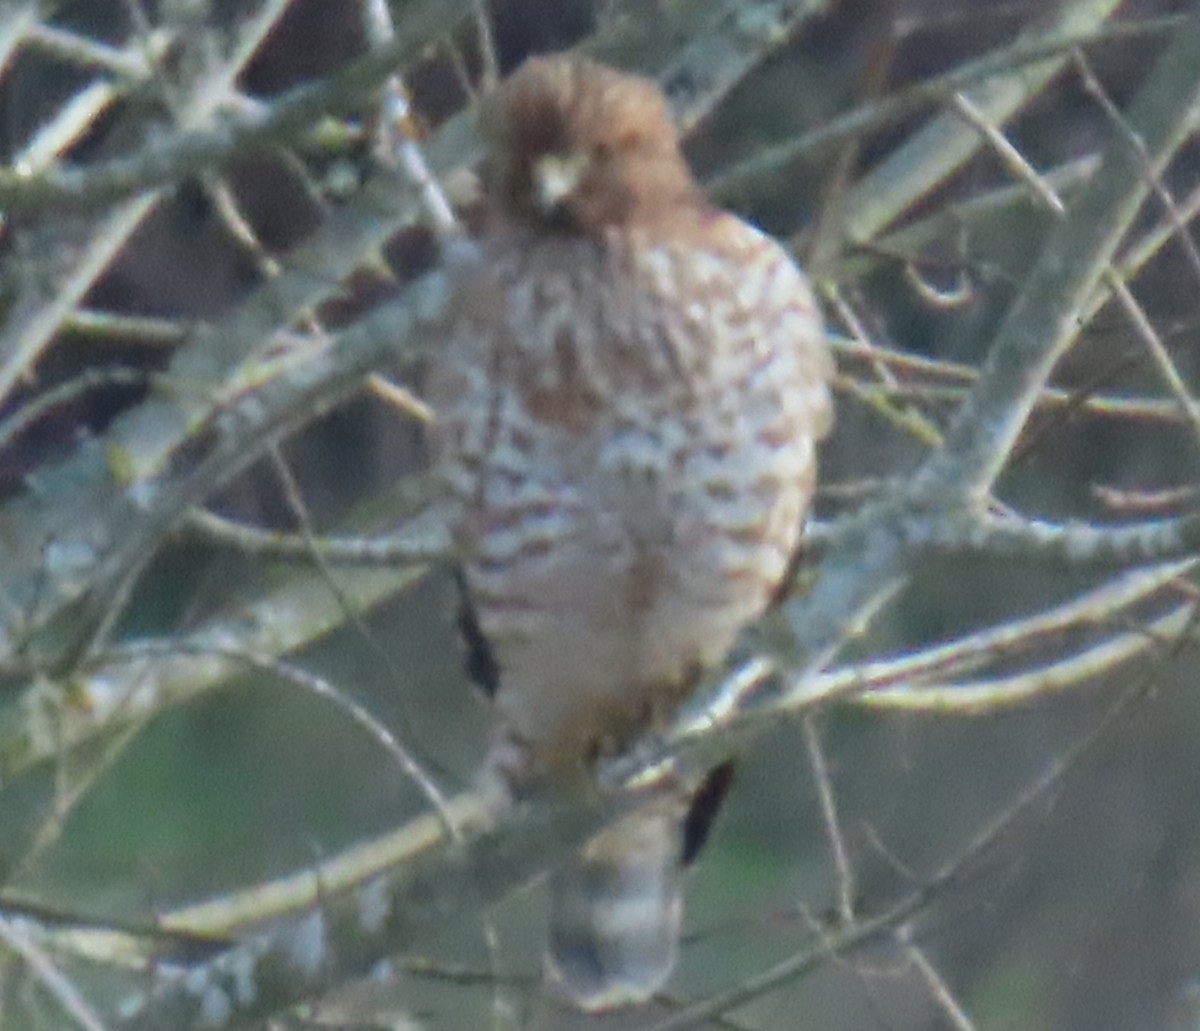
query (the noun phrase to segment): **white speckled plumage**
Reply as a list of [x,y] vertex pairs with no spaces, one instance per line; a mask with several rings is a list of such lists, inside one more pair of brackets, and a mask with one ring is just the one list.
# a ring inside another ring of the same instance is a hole
[[[802,274],[781,247],[747,223],[705,204],[683,164],[661,99],[649,84],[577,58],[530,61],[503,90],[492,128],[496,157],[484,271],[460,288],[457,319],[430,374],[427,395],[437,414],[432,437],[433,462],[452,500],[452,526],[471,603],[499,674],[497,702],[504,734],[519,745],[525,777],[549,776],[585,762],[671,709],[701,669],[719,661],[741,628],[766,607],[796,547],[815,479],[815,443],[830,427],[830,364],[817,307]],[[593,841],[572,872],[559,876],[551,971],[577,1003],[592,1010],[644,998],[670,973],[679,921],[677,828],[681,801],[619,825]],[[576,189],[552,212],[535,206],[537,161],[554,154],[556,175],[577,152],[589,156]],[[625,854],[631,876],[613,878]]]
[[[718,661],[740,628],[764,607],[796,546],[814,480],[813,444],[829,423],[828,364],[815,305],[799,273],[775,243],[730,216],[717,215],[725,260],[714,254],[691,282],[695,244],[651,244],[634,233],[614,233],[602,251],[589,241],[497,242],[483,289],[505,298],[481,323],[469,318],[454,333],[430,381],[429,396],[438,414],[437,462],[456,503],[455,526],[479,620],[503,673],[498,703],[522,741],[570,751],[586,712],[600,695],[616,703],[679,688],[690,669]],[[702,318],[688,318],[673,301],[679,292],[712,298]],[[743,314],[750,283],[757,283],[752,320]],[[715,303],[737,290],[740,302]]]

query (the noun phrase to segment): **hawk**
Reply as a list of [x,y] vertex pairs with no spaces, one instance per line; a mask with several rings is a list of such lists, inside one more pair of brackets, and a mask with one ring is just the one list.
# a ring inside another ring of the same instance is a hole
[[[498,728],[494,762],[512,785],[576,774],[671,714],[701,671],[720,662],[741,628],[767,607],[796,550],[815,484],[815,446],[831,425],[830,360],[818,307],[805,277],[785,250],[752,225],[708,203],[684,160],[666,102],[655,84],[581,57],[561,55],[531,58],[500,87],[482,122],[490,147],[485,186],[484,263],[458,286],[448,335],[429,372],[426,394],[435,413],[430,442],[433,467],[449,498],[474,674],[494,692]],[[551,930],[546,962],[548,978],[572,1003],[591,1012],[644,1001],[665,982],[675,962],[682,912],[680,880],[689,799],[681,794],[656,800],[599,834],[552,880]]]

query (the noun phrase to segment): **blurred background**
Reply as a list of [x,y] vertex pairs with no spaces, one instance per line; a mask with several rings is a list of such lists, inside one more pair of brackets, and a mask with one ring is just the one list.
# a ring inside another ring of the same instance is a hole
[[[687,129],[687,157],[714,197],[789,243],[821,286],[831,326],[841,335],[967,370],[958,380],[897,372],[891,393],[871,393],[870,361],[842,348],[836,433],[822,450],[821,523],[852,512],[916,467],[946,423],[1055,218],[986,144],[942,175],[891,160],[952,106],[944,78],[987,56],[1001,70],[1042,68],[1020,55],[1082,3],[840,0],[772,5],[628,0],[491,0],[491,57],[468,4],[447,33],[424,40],[404,72],[417,133],[453,200],[470,195],[472,160],[440,165],[492,60],[504,74],[530,54],[578,46],[661,80]],[[860,917],[880,912],[929,881],[1005,813],[1007,828],[921,906],[907,926],[959,1009],[962,1023],[909,953],[886,935],[781,981],[711,1028],[1174,1030],[1200,1027],[1200,713],[1195,654],[1185,636],[1149,645],[1137,660],[999,712],[889,711],[849,702],[823,710],[817,719]],[[0,900],[124,924],[307,866],[421,812],[425,802],[394,761],[336,703],[250,662],[241,673],[129,728],[0,777]],[[186,327],[229,311],[370,178],[373,113],[366,103],[350,120],[174,183],[91,275],[27,376],[6,397],[0,421],[0,497],[10,500],[152,393]],[[213,68],[233,68],[238,94],[263,103],[334,72],[371,46],[361,6],[349,0],[276,2],[269,30],[239,66],[230,57],[248,22],[269,6],[228,0],[71,0],[39,5],[11,0],[1,14],[0,143],[15,168],[46,126],[100,81],[121,87],[53,152],[79,164],[127,155],[164,137]],[[839,880],[802,724],[785,719],[741,760],[733,792],[689,884],[687,945],[671,992],[681,1000],[728,987],[812,946],[837,919]],[[1196,433],[1170,412],[1159,377],[1122,313],[1111,304],[1095,313],[1053,379],[1068,401],[1039,407],[996,489],[997,501],[1034,517],[1109,523],[1150,510],[1171,515],[1195,506]],[[462,675],[447,576],[419,566],[286,657],[288,664],[325,678],[411,745],[449,793],[467,784],[483,753],[489,711]],[[378,395],[367,394],[323,412],[205,502],[208,511],[258,528],[340,534],[381,532],[401,521],[403,486],[422,469],[420,424]],[[1130,101],[1191,3],[1141,0],[1080,22],[1097,40],[1040,56],[1059,63],[1002,129],[1025,160],[1070,197],[1115,129],[1088,76],[1119,109]],[[157,550],[107,639],[112,648],[260,622],[290,599],[344,589],[361,570],[257,557],[188,523]],[[1064,602],[1112,575],[986,557],[932,565],[841,655],[845,661],[895,655]],[[449,924],[414,969],[279,1025],[472,1028],[491,1020],[490,957],[476,918]],[[10,328],[75,286],[100,214],[52,209],[4,225],[0,311]],[[1162,247],[1136,276],[1135,290],[1195,397],[1200,372],[1196,335],[1200,271],[1177,240]],[[435,260],[428,229],[400,223],[321,304],[322,326],[348,325]],[[535,886],[497,911],[501,979],[513,986],[517,1026],[555,1026],[536,1001],[543,899]],[[67,1026],[0,944],[0,1028]],[[705,35],[759,49],[720,90],[688,78],[679,57]],[[1162,595],[1067,636],[1046,635],[1011,668],[1050,661],[1114,630],[1146,626]],[[12,665],[0,686],[0,727],[24,705],[31,672]],[[1163,179],[1179,199],[1196,188],[1195,141],[1183,147]],[[1100,394],[1159,402],[1130,417],[1085,403]],[[673,1008],[662,1009],[577,1026],[647,1027]],[[790,143],[792,154],[747,173],[748,162]],[[1054,771],[1054,785],[1020,809],[1021,795]],[[1105,724],[1118,695],[1137,685],[1143,693]],[[28,406],[58,387],[62,398],[26,421]],[[400,30],[425,5],[393,3]],[[1168,588],[1175,603],[1193,589],[1184,578]],[[891,187],[910,191],[876,217]],[[395,372],[419,386],[419,361]],[[1164,218],[1148,203],[1142,229]]]

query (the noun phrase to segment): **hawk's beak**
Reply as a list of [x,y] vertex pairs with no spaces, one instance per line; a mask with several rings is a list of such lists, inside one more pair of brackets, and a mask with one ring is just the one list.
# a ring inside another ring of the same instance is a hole
[[550,154],[542,157],[535,162],[533,169],[534,196],[538,207],[546,214],[553,212],[560,204],[576,190],[582,178],[586,165],[586,157],[582,155],[564,155]]

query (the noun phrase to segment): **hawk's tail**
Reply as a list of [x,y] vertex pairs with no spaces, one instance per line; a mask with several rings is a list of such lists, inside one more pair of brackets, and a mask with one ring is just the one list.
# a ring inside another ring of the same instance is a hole
[[633,813],[589,842],[564,868],[554,874],[551,884],[551,925],[546,957],[547,976],[571,1003],[591,1013],[646,1001],[667,982],[676,961],[682,917],[682,810],[674,799],[668,808],[658,804]]
[[710,770],[691,793],[668,793],[594,837],[551,881],[551,925],[546,957],[547,977],[574,1006],[593,1012],[647,1001],[669,978],[677,957],[683,910],[682,872],[701,850],[733,779],[733,762],[725,762]]

